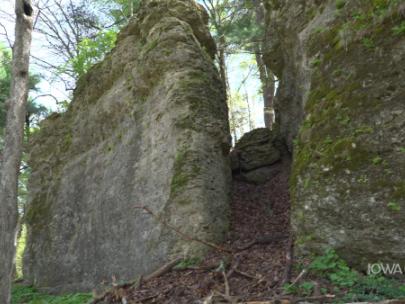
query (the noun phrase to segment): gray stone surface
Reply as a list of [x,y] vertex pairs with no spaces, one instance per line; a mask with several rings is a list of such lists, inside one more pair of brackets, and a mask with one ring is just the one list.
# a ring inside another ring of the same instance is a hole
[[[294,153],[294,161],[291,178],[292,202],[292,224],[297,238],[296,247],[298,253],[322,253],[325,248],[333,248],[353,266],[365,271],[367,263],[388,262],[405,263],[405,87],[405,35],[395,33],[395,28],[402,22],[404,17],[398,1],[385,1],[377,5],[367,1],[347,1],[337,7],[336,1],[322,1],[268,0],[267,5],[268,14],[267,35],[267,64],[281,80],[276,99],[276,115],[280,136]],[[352,18],[353,12],[364,18]]]
[[261,184],[265,183],[273,178],[281,172],[281,168],[279,164],[275,164],[271,166],[267,166],[255,169],[250,171],[244,172],[242,172],[240,178],[244,181],[255,184]]
[[228,204],[230,184],[230,172],[228,158],[230,139],[224,90],[212,60],[216,48],[207,28],[207,14],[192,0],[144,0],[138,16],[120,33],[116,49],[79,81],[73,101],[66,113],[53,115],[42,124],[41,131],[35,135],[29,163],[32,168],[32,175],[29,183],[30,195],[27,213],[28,237],[24,263],[25,279],[37,287],[53,292],[88,291],[102,282],[110,282],[114,275],[118,281],[132,280],[141,274],[150,272],[175,255],[203,255],[208,249],[198,243],[183,241],[172,231],[135,207],[145,205],[163,219],[189,235],[213,242],[220,242],[228,228]]
[[271,165],[281,159],[281,154],[275,143],[276,139],[275,135],[270,129],[264,128],[257,128],[243,135],[241,139],[236,144],[231,153],[232,170],[250,171],[259,168]]

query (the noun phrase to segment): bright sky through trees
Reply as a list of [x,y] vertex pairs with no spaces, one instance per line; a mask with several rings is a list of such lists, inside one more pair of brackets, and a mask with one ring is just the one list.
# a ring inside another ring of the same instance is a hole
[[[231,92],[235,92],[239,89],[239,94],[243,97],[243,101],[248,100],[253,123],[253,127],[264,127],[263,114],[263,101],[260,92],[260,81],[258,77],[257,69],[249,66],[253,59],[253,55],[243,54],[227,55],[227,61],[229,77],[229,81]],[[53,111],[57,111],[58,107],[55,98],[60,102],[71,98],[71,91],[67,91],[64,84],[56,78],[45,68],[36,64],[32,60],[31,72],[45,77],[38,86],[39,91],[34,93],[33,98],[37,95],[45,95],[37,99],[37,102],[49,108]],[[13,18],[14,12],[14,1],[10,0],[2,0],[0,11],[2,18],[0,29],[0,40],[3,44],[8,46],[13,40],[14,22]],[[36,61],[45,60],[55,65],[63,65],[59,58],[51,53],[46,47],[46,41],[43,35],[34,31],[32,46],[32,56],[37,57]],[[239,133],[250,131],[247,123]],[[238,133],[238,138],[242,135]]]

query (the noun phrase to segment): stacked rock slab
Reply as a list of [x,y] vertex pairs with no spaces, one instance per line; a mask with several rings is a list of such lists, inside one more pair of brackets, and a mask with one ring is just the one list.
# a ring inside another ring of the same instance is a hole
[[288,1],[268,0],[267,5],[268,14],[266,58],[267,64],[281,79],[276,100],[277,108],[277,121],[282,137],[292,150],[295,137],[293,172],[291,178],[292,204],[292,223],[297,239],[296,247],[300,253],[320,253],[327,248],[333,248],[353,265],[364,271],[368,263],[381,262],[405,263],[405,57],[405,5],[399,1]]
[[[43,122],[41,130],[34,138],[30,162],[32,172],[30,183],[30,200],[26,216],[28,235],[24,267],[25,279],[36,286],[58,292],[88,290],[103,282],[110,282],[113,276],[119,281],[127,281],[152,271],[173,257],[203,254],[208,249],[201,244],[182,240],[173,230],[160,223],[166,222],[193,237],[213,242],[219,242],[228,228],[228,203],[230,184],[230,173],[228,157],[230,139],[224,90],[213,62],[215,47],[207,26],[208,18],[204,10],[192,0],[144,0],[138,14],[120,34],[115,49],[79,81],[74,99],[66,113],[53,115]],[[137,208],[145,205],[159,217],[161,222]]]
[[281,166],[274,165],[281,160],[282,155],[281,151],[283,151],[279,145],[276,133],[267,128],[257,128],[243,135],[241,139],[237,142],[230,155],[231,157],[231,165],[234,176],[243,180],[244,181],[257,184],[265,183],[280,172]]

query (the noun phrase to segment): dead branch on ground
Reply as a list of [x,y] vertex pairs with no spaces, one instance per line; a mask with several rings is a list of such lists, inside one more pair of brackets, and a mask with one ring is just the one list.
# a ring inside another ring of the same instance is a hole
[[[175,265],[176,265],[184,259],[180,258],[177,258],[165,264],[161,267],[155,271],[145,277],[141,276],[137,280],[118,285],[114,286],[112,290],[121,290],[126,289],[134,285],[138,285],[138,289],[142,283],[144,283],[161,276],[171,271]],[[100,296],[95,298],[92,303],[93,304],[101,303],[107,296],[111,291],[111,289]]]

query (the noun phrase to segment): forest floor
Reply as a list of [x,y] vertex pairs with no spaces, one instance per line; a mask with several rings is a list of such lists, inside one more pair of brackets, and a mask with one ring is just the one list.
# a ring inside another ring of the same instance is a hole
[[116,287],[95,303],[173,303],[180,304],[203,303],[203,299],[215,294],[221,294],[231,296],[239,301],[268,299],[275,296],[275,292],[282,282],[285,275],[286,257],[290,250],[289,231],[289,208],[290,204],[288,190],[289,163],[277,165],[283,168],[280,173],[264,185],[256,185],[237,180],[233,180],[233,192],[231,206],[231,230],[227,241],[221,246],[232,252],[232,259],[227,255],[218,251],[210,253],[202,262],[185,261],[169,271],[155,278],[141,284],[121,286]]
[[[91,303],[96,304],[211,304],[230,303],[234,304],[317,303],[347,303],[360,302],[364,303],[405,304],[405,280],[382,277],[367,276],[353,270],[331,250],[311,260],[291,257],[290,214],[290,203],[288,191],[289,161],[285,161],[275,165],[275,170],[280,171],[273,179],[262,185],[255,185],[234,179],[231,207],[231,228],[227,240],[222,244],[214,245],[220,250],[213,250],[204,260],[190,259],[177,260],[164,265],[155,272],[144,277],[136,282],[116,284],[104,294],[94,294]],[[86,304],[92,295],[76,294],[56,297],[42,294],[30,287],[22,285],[15,285],[12,304],[44,304]],[[393,301],[379,302],[385,299],[402,299]]]

